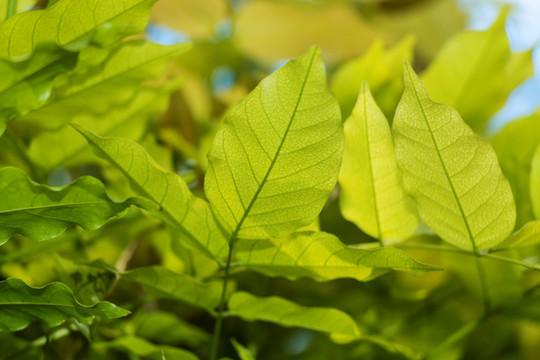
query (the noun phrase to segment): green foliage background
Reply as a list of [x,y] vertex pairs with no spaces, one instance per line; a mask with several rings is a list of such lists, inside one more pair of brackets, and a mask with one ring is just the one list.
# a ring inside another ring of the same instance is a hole
[[[510,123],[495,134],[488,133],[490,121],[516,87],[533,74],[531,52],[512,52],[504,29],[508,8],[487,31],[463,31],[465,18],[453,0],[368,1],[86,0],[31,1],[0,0],[0,244],[0,359],[478,359],[536,359],[540,350],[540,273],[540,120],[537,113]],[[160,25],[176,30],[191,40],[168,46],[152,43]]]

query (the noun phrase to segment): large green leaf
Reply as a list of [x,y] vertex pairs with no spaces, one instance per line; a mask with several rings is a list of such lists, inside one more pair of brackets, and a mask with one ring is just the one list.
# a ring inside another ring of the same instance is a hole
[[494,113],[504,105],[508,96],[517,85],[533,74],[533,66],[531,52],[517,53],[511,52],[508,39],[505,31],[506,13],[504,11],[489,30],[480,32],[476,31],[464,31],[449,41],[438,54],[422,77],[427,89],[434,100],[447,104],[457,109],[465,121],[476,131],[484,131],[487,123]]
[[370,85],[374,97],[386,116],[392,116],[402,91],[401,75],[402,63],[406,61],[413,62],[413,48],[416,41],[411,37],[407,37],[392,48],[385,50],[383,42],[375,41],[368,51],[362,56],[349,61],[340,66],[335,72],[331,82],[331,88],[338,99],[341,107],[343,118],[350,116],[356,102],[362,81],[367,81]]
[[496,154],[489,143],[478,137],[463,121],[457,112],[450,106],[433,102],[429,97],[427,91],[410,66],[404,65],[405,91],[397,110],[393,125],[398,163],[402,171],[405,190],[413,196],[416,202],[420,218],[444,240],[460,248],[476,250],[494,247],[505,239],[514,228],[516,212],[511,190],[499,167]]
[[358,338],[360,334],[359,328],[353,319],[345,313],[335,308],[311,307],[302,306],[288,300],[278,297],[257,297],[245,292],[236,292],[231,295],[228,304],[229,310],[228,314],[240,317],[249,321],[262,320],[288,327],[299,327],[327,333],[341,337],[351,339]]
[[540,144],[540,114],[537,113],[532,115],[509,123],[490,140],[498,156],[499,162],[503,173],[508,180],[511,186],[516,204],[517,212],[516,227],[521,227],[527,222],[534,219],[531,197],[531,192],[533,188],[530,181],[531,166],[536,147]]
[[320,51],[312,47],[306,54],[292,61],[262,81],[251,94],[234,106],[226,116],[223,124],[216,136],[208,155],[209,167],[205,179],[205,192],[215,214],[232,238],[261,238],[286,236],[299,227],[312,223],[321,210],[336,182],[343,150],[343,136],[339,107],[336,100],[327,87]]
[[52,238],[60,234],[70,225],[78,225],[87,230],[93,230],[99,228],[109,219],[116,216],[120,216],[135,200],[129,200],[122,203],[117,203],[111,200],[106,194],[103,184],[93,177],[82,177],[64,188],[53,188],[35,183],[21,170],[14,168],[2,168],[0,172],[0,230],[0,244],[6,242],[13,234],[21,234],[32,240],[39,241]]
[[[30,122],[42,127],[51,128],[57,128],[65,124],[73,118],[73,114],[87,114],[94,117],[104,117],[107,112],[115,108],[131,101],[138,91],[142,82],[154,79],[162,75],[166,65],[171,58],[184,52],[192,46],[188,44],[180,44],[172,46],[163,46],[140,40],[126,41],[111,52],[93,47],[89,47],[82,50],[79,56],[79,63],[70,74],[56,79],[50,99],[46,104],[18,119],[20,121]],[[101,61],[97,61],[93,58],[106,58]]]
[[77,130],[86,137],[87,141],[97,150],[98,154],[116,166],[130,181],[134,190],[142,196],[151,200],[160,206],[160,212],[166,220],[185,234],[189,240],[195,244],[206,253],[218,260],[226,254],[228,247],[225,239],[215,220],[208,203],[192,194],[187,186],[179,176],[163,169],[153,160],[141,146],[130,140],[119,138],[102,138],[74,124]]
[[433,270],[441,270],[437,267],[421,264],[399,249],[388,247],[369,249],[358,249],[349,247],[340,242],[338,238],[330,234],[322,232],[306,233],[296,233],[287,238],[254,241],[242,240],[235,245],[236,255],[239,262],[247,268],[271,276],[280,276],[295,279],[302,277],[309,277],[319,281],[323,281],[341,278],[351,278],[362,281],[369,280],[390,270],[398,270],[418,274]]
[[50,327],[56,326],[72,318],[83,323],[89,323],[96,317],[111,319],[126,316],[129,312],[108,302],[101,301],[92,306],[85,306],[78,303],[69,287],[61,283],[53,283],[41,288],[30,287],[20,280],[15,278],[11,278],[0,282],[0,329],[11,331],[20,331],[36,320],[40,320]]
[[414,232],[418,224],[418,219],[412,201],[404,192],[398,171],[390,128],[386,119],[371,95],[367,82],[362,83],[356,105],[351,115],[345,123],[345,151],[339,179],[341,187],[340,206],[343,217],[354,223],[367,234],[379,240],[405,239]]
[[536,219],[540,219],[540,142],[537,147],[534,155],[532,161],[530,179],[530,190],[532,205],[535,216]]
[[157,297],[177,300],[211,311],[218,306],[221,293],[221,282],[201,282],[190,276],[176,273],[165,268],[164,266],[154,266],[143,267],[121,273],[122,277],[140,284],[151,294]]
[[[137,140],[141,138],[145,130],[148,119],[153,115],[163,112],[168,107],[170,92],[178,87],[172,85],[161,88],[142,87],[128,103],[114,108],[98,117],[75,113],[72,118],[73,122],[101,136],[121,136],[128,139]],[[33,138],[28,151],[30,157],[35,163],[49,171],[61,166],[68,167],[87,163],[96,159],[91,152],[85,139],[77,134],[76,130],[68,125],[57,131],[46,131],[41,133]]]

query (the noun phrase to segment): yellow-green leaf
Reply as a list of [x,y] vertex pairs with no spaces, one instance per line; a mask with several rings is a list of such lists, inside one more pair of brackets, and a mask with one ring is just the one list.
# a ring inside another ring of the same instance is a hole
[[536,219],[540,219],[540,143],[537,147],[532,160],[530,179],[530,191],[533,210],[535,215]]
[[509,184],[502,174],[493,148],[471,130],[452,107],[432,101],[429,97],[427,90],[407,63],[404,67],[405,91],[397,110],[393,125],[398,163],[403,173],[403,182],[405,190],[412,195],[416,202],[420,218],[444,240],[458,247],[475,251],[494,247],[504,240],[514,228],[516,212],[512,194]]
[[509,249],[517,247],[522,247],[534,245],[540,243],[540,220],[535,220],[527,223],[521,228],[516,232],[510,236],[503,242],[496,246],[494,250],[502,250]]
[[312,48],[304,55],[292,61],[265,79],[243,100],[230,110],[215,138],[208,156],[209,166],[205,179],[205,192],[215,214],[232,238],[261,238],[285,236],[302,226],[312,223],[318,215],[336,183],[343,151],[343,134],[339,107],[336,100],[327,87],[323,63],[318,48]]
[[404,192],[398,171],[390,128],[386,119],[371,95],[367,82],[362,83],[356,105],[351,115],[345,123],[344,127],[345,135],[345,150],[339,180],[341,186],[340,203],[341,212],[346,219],[356,224],[362,231],[379,240],[398,240],[407,238],[414,232],[418,224],[418,219],[412,201]]

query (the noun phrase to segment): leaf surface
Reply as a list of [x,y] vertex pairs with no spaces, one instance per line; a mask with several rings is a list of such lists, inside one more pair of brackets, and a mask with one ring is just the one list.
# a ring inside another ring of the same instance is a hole
[[20,331],[38,319],[43,322],[49,327],[57,326],[72,318],[83,323],[89,323],[96,317],[101,317],[105,319],[113,319],[129,315],[128,311],[118,307],[109,302],[101,301],[92,306],[84,306],[77,302],[70,288],[63,284],[56,282],[40,288],[30,287],[21,280],[14,278],[10,278],[0,282],[0,329],[11,331]]
[[503,12],[488,31],[465,31],[457,35],[447,43],[432,62],[422,77],[423,81],[433,100],[453,106],[476,132],[483,132],[488,121],[504,104],[508,96],[514,89],[518,85],[527,78],[533,75],[533,66],[531,52],[512,53],[505,30],[506,12]]
[[344,218],[356,224],[360,229],[374,238],[381,240],[388,239],[404,239],[412,235],[418,224],[418,219],[411,199],[407,197],[403,189],[398,171],[390,128],[386,119],[371,95],[367,82],[362,82],[356,105],[351,115],[344,124],[345,138],[345,151],[339,179],[341,188],[340,201],[340,208]]
[[540,219],[540,142],[539,142],[532,160],[530,179],[530,190],[532,205],[535,216],[536,219]]
[[130,140],[119,138],[102,138],[79,126],[73,125],[79,132],[84,135],[90,145],[96,149],[98,154],[115,166],[129,179],[134,190],[142,196],[151,200],[160,206],[161,212],[167,221],[184,233],[190,241],[195,244],[207,254],[219,261],[226,254],[228,247],[227,243],[214,218],[208,203],[192,194],[187,186],[179,176],[160,167],[141,146]]
[[249,321],[253,321],[260,320],[275,323],[282,326],[291,327],[299,327],[327,333],[338,336],[351,339],[360,337],[360,331],[357,325],[351,317],[340,310],[334,308],[312,307],[303,306],[279,297],[257,297],[245,292],[234,292],[229,299],[229,313]]
[[540,220],[535,220],[527,223],[521,228],[497,246],[496,246],[494,250],[501,250],[534,245],[540,243]]
[[336,182],[343,151],[343,136],[339,108],[336,100],[327,87],[320,51],[313,47],[304,55],[292,61],[265,79],[244,99],[233,107],[227,115],[221,128],[218,132],[208,155],[209,165],[205,180],[205,192],[215,214],[232,238],[261,238],[285,236],[302,226],[312,223],[321,210]]
[[516,212],[512,194],[509,184],[502,174],[493,148],[485,141],[477,136],[463,121],[457,112],[450,106],[433,102],[429,97],[427,91],[410,66],[404,65],[405,91],[397,110],[393,125],[398,163],[403,173],[404,188],[416,201],[420,218],[444,240],[458,247],[470,250],[487,249],[496,246],[508,236],[514,227]]
[[142,338],[135,336],[128,336],[130,335],[121,337],[109,342],[99,342],[93,343],[93,347],[102,347],[111,348],[124,351],[139,357],[143,357],[144,359],[155,360],[161,360],[165,359],[169,360],[197,360],[199,359],[195,354],[183,349],[175,347],[163,345],[156,345]]
[[251,241],[243,240],[237,243],[235,250],[238,261],[249,269],[271,276],[278,276],[296,279],[303,277],[309,277],[319,281],[324,281],[341,278],[351,278],[362,281],[367,281],[390,270],[396,270],[419,274],[433,270],[441,270],[437,267],[421,264],[399,249],[388,247],[369,249],[357,249],[346,246],[336,237],[330,234],[322,232],[306,233],[296,233],[287,238]]
[[0,243],[5,243],[13,234],[20,234],[34,241],[40,241],[49,239],[59,235],[70,225],[78,225],[87,230],[94,230],[100,227],[112,217],[121,216],[134,200],[129,200],[122,203],[116,203],[107,196],[103,184],[93,177],[81,177],[66,187],[60,188],[53,188],[35,183],[21,170],[14,168],[2,168],[0,172],[0,230]]

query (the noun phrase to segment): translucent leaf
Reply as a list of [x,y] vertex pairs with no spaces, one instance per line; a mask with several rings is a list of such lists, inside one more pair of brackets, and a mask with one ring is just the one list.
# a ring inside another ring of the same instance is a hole
[[2,168],[0,172],[0,230],[0,243],[5,243],[13,234],[20,234],[34,241],[46,240],[59,235],[70,225],[78,225],[87,230],[97,229],[112,217],[121,216],[134,200],[129,200],[122,203],[116,203],[107,196],[103,184],[93,177],[81,177],[66,187],[60,188],[53,188],[35,183],[21,170],[14,168]]
[[216,308],[219,303],[221,292],[221,282],[215,282],[203,283],[187,275],[175,273],[161,266],[147,266],[121,273],[122,277],[140,284],[151,294],[159,298],[164,298],[177,300],[211,311]]
[[84,306],[77,302],[70,288],[61,283],[52,283],[46,286],[39,288],[30,287],[20,280],[15,278],[11,278],[0,282],[0,329],[11,331],[18,331],[23,329],[33,322],[38,320],[43,322],[49,327],[57,326],[68,320],[73,318],[82,323],[89,323],[96,317],[111,319],[127,316],[129,312],[108,302],[102,301],[92,306]]
[[504,241],[495,247],[494,250],[501,250],[534,245],[540,243],[540,219],[535,221],[531,221],[527,223],[521,228],[516,232],[510,236]]
[[534,216],[531,198],[531,191],[533,191],[531,184],[531,166],[536,147],[540,144],[540,114],[534,114],[530,116],[516,120],[509,123],[490,140],[498,156],[499,162],[503,173],[510,183],[516,204],[517,214],[516,225],[517,229],[535,218]]
[[429,97],[427,91],[410,66],[404,65],[405,91],[397,110],[393,125],[393,131],[395,136],[397,161],[403,173],[404,189],[411,194],[416,201],[420,218],[444,240],[458,247],[471,250],[492,248],[504,240],[514,228],[516,211],[510,186],[500,170],[495,152],[487,142],[477,136],[463,121],[457,112],[450,106],[433,102]]
[[341,107],[343,118],[347,118],[351,113],[357,100],[362,81],[367,81],[378,104],[387,116],[392,116],[402,91],[402,63],[406,61],[413,62],[413,49],[415,42],[414,38],[409,36],[404,38],[401,42],[389,49],[385,49],[383,42],[375,41],[368,51],[361,56],[345,63],[336,70],[331,82],[331,88],[338,99]]
[[381,240],[386,239],[406,239],[414,232],[418,224],[418,219],[411,199],[407,197],[403,189],[398,171],[390,128],[386,119],[371,95],[367,82],[362,82],[356,105],[351,115],[345,123],[345,151],[339,179],[341,187],[340,206],[344,218],[356,224],[360,229],[374,238]]
[[124,43],[110,52],[90,47],[82,50],[78,58],[88,58],[106,56],[103,61],[98,61],[94,64],[89,64],[93,59],[88,61],[80,60],[78,64],[69,75],[56,79],[50,100],[44,105],[17,120],[35,124],[41,127],[52,128],[57,128],[72,120],[74,114],[88,114],[95,117],[100,117],[117,107],[131,101],[139,89],[142,82],[154,79],[161,76],[168,62],[172,57],[177,56],[190,48],[190,44],[182,44],[171,46],[163,46],[139,40],[132,40]]
[[134,190],[142,196],[151,200],[160,206],[160,212],[166,220],[186,235],[188,239],[206,253],[217,260],[226,255],[228,245],[213,216],[210,208],[205,201],[193,195],[179,176],[165,170],[155,163],[141,146],[130,140],[119,138],[102,138],[74,124],[77,130],[86,137],[87,141],[96,149],[98,154],[118,168],[130,181]]
[[313,48],[304,55],[292,61],[265,79],[243,100],[234,106],[226,116],[223,126],[218,132],[208,155],[209,165],[205,180],[205,192],[216,216],[232,237],[249,238],[261,238],[285,236],[302,226],[312,223],[321,210],[336,182],[343,150],[343,135],[338,104],[326,85],[323,63],[318,48]]
[[508,96],[516,86],[533,74],[533,66],[531,52],[517,53],[511,52],[508,39],[505,31],[506,13],[504,11],[488,31],[464,31],[449,41],[438,54],[422,77],[426,87],[434,100],[454,107],[475,131],[482,132],[490,118],[504,105]]
[[[168,86],[157,89],[143,86],[128,103],[115,107],[109,111],[97,117],[78,113],[73,114],[71,121],[101,136],[120,136],[133,140],[137,140],[141,138],[146,128],[147,120],[153,115],[164,112],[168,105],[170,92],[177,86]],[[68,167],[80,165],[91,161],[95,159],[84,138],[80,137],[72,126],[66,126],[59,130],[43,132],[33,138],[29,148],[28,153],[33,162],[49,171],[61,166]]]
[[257,297],[245,292],[236,292],[231,295],[228,305],[230,315],[238,316],[249,321],[261,320],[278,324],[282,326],[291,327],[299,327],[327,333],[344,338],[354,339],[360,337],[360,332],[357,325],[351,317],[345,313],[335,308],[311,307],[302,306],[279,297]]
[[535,216],[536,219],[540,219],[540,143],[539,143],[532,160],[530,179],[530,190],[532,205]]
[[441,270],[435,266],[425,265],[417,262],[406,253],[396,248],[388,247],[369,249],[358,249],[349,247],[340,242],[335,236],[322,232],[311,233],[307,232],[294,234],[288,238],[252,241],[247,240],[239,241],[235,246],[236,255],[239,262],[247,268],[271,276],[279,276],[294,279],[305,277],[309,277],[319,281],[325,281],[340,278],[351,278],[362,281],[370,280],[390,270],[398,270],[418,274],[433,270]]

